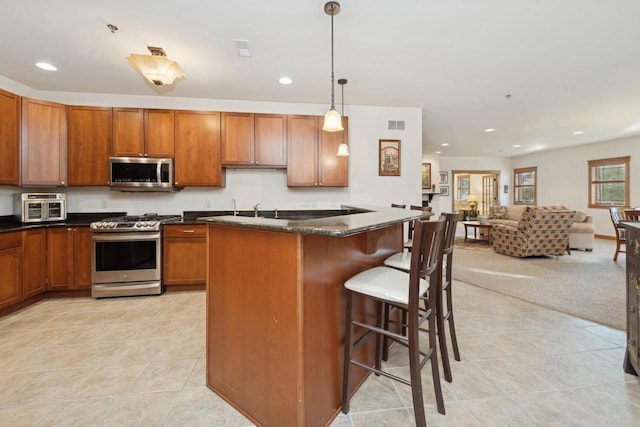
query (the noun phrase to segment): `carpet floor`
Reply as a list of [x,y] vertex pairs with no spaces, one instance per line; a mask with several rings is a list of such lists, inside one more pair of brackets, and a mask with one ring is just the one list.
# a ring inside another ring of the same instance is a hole
[[615,243],[611,240],[597,239],[593,252],[572,250],[572,254],[559,257],[540,257],[518,258],[496,253],[485,243],[475,242],[462,242],[464,233],[458,230],[454,254],[453,278],[477,286],[534,303],[621,330],[626,330],[626,313],[625,254],[620,254],[617,262],[612,261],[615,250]]

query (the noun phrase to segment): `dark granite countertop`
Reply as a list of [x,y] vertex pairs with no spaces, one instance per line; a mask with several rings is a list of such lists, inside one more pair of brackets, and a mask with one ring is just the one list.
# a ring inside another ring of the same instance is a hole
[[0,216],[0,233],[7,232],[20,231],[43,227],[76,226],[89,226],[91,222],[97,221],[106,218],[126,215],[126,212],[101,212],[99,213],[68,213],[66,221],[61,221],[37,223],[23,223],[19,221],[12,215],[4,216]]
[[[279,212],[279,218],[260,217],[237,215],[217,215],[205,217],[200,217],[199,221],[231,226],[305,234],[311,234],[341,237],[374,230],[415,219],[433,214],[413,210],[367,205],[343,205],[341,209],[333,211],[287,211]],[[321,215],[321,217],[306,219],[290,219],[284,218],[284,212],[307,213],[311,216]],[[338,215],[328,216],[339,211]]]

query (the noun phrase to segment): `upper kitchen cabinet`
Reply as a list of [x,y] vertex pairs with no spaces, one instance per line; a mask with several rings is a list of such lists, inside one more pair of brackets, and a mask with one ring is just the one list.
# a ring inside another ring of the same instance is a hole
[[283,168],[287,165],[286,144],[286,116],[274,114],[230,113],[222,113],[221,133],[222,153],[222,165],[227,166],[250,166],[254,167]]
[[220,113],[216,112],[192,111],[175,111],[175,184],[179,186],[225,186],[225,173],[222,168],[221,163],[220,132]]
[[174,110],[141,109],[129,108],[113,108],[113,155],[127,157],[166,157],[173,158],[175,153],[174,140]]
[[112,109],[108,107],[67,106],[67,142],[68,186],[107,186],[109,179],[109,157],[111,152],[112,132]]
[[[303,186],[344,187],[348,186],[348,157],[341,157],[337,156],[338,145],[342,142],[342,132],[325,132],[321,130],[324,117],[314,116],[288,116],[287,132],[288,136],[288,159],[287,180],[288,186]],[[347,143],[348,119],[343,116],[344,136]]]
[[1,90],[0,91],[0,160],[0,184],[15,185],[19,185],[20,179],[20,96]]
[[64,105],[50,102],[26,98],[22,98],[22,119],[21,152],[22,173],[21,182],[22,186],[62,186],[67,185],[67,154],[66,111]]

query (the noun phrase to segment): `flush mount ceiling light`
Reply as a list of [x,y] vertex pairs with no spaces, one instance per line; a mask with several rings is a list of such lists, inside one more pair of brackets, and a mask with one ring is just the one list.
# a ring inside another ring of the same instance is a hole
[[330,1],[325,4],[324,9],[325,13],[331,16],[331,107],[325,115],[323,129],[324,131],[333,132],[342,131],[343,129],[340,115],[335,108],[334,101],[334,45],[333,22],[333,17],[340,12],[340,4],[335,1]]
[[493,132],[496,130],[493,128],[488,128],[483,131],[489,133],[491,132]]
[[292,79],[290,77],[284,76],[279,79],[279,83],[283,84],[284,85],[288,85],[292,83]]
[[49,63],[45,62],[37,62],[35,65],[39,68],[48,71],[57,71],[57,67]]
[[[343,128],[342,135],[342,140],[341,144],[339,144],[337,155],[338,156],[344,157],[349,156],[348,146],[345,142],[344,135],[344,130]],[[339,78],[338,83],[341,87],[342,93],[342,117],[344,117],[344,85],[347,84],[347,79],[340,79]]]
[[147,46],[152,55],[132,54],[127,58],[131,64],[143,77],[156,86],[172,85],[178,79],[184,77],[184,73],[178,63],[168,58],[162,47],[155,47]]

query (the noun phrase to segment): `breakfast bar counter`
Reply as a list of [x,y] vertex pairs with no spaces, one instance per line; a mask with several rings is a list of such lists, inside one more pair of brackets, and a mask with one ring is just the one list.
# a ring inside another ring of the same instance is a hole
[[[366,206],[356,208],[359,213],[298,220],[231,216],[220,216],[200,219],[207,222],[207,330],[206,385],[259,426],[322,426],[331,423],[341,408],[341,395],[345,300],[343,284],[350,277],[368,268],[382,264],[384,258],[403,249],[403,223],[421,216],[420,212],[398,209]],[[356,304],[355,312],[362,319],[375,316],[375,306]],[[355,389],[366,379],[367,371],[353,368],[352,383]],[[360,348],[361,356],[373,361],[374,351],[373,342]]]

